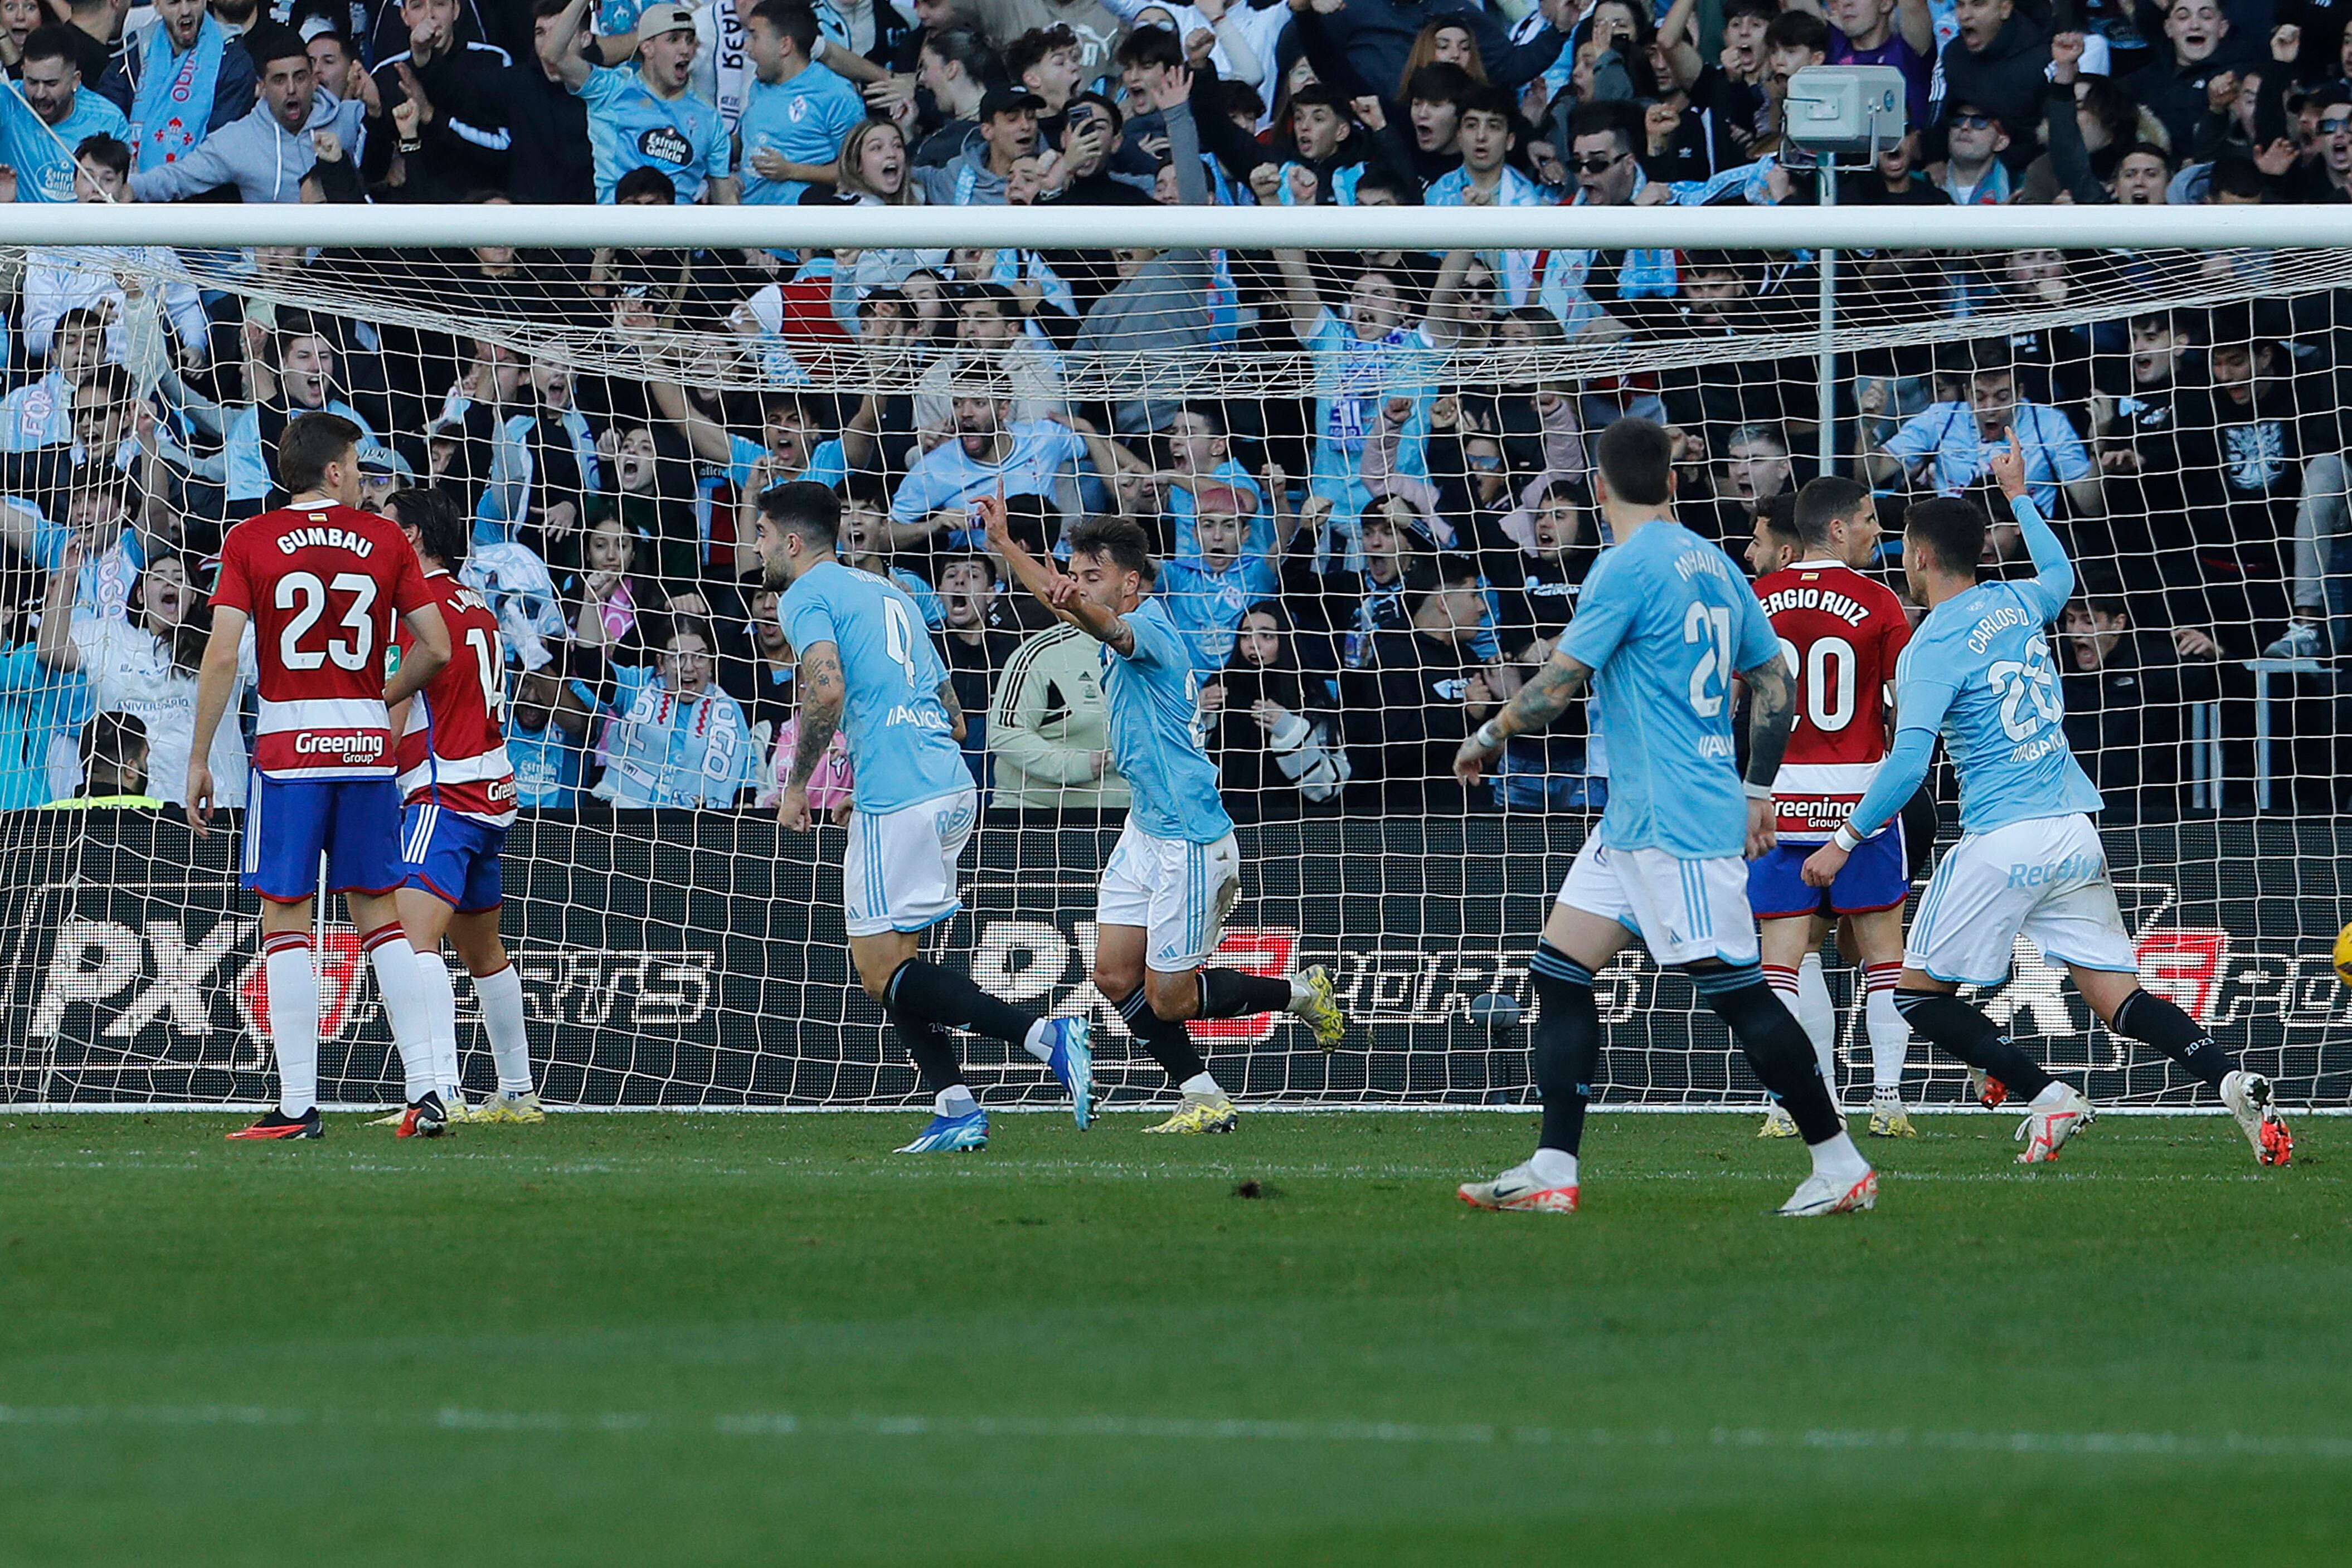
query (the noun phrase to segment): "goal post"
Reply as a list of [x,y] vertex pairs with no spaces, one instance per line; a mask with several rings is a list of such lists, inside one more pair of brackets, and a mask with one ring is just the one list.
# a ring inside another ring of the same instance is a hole
[[[1328,963],[1359,1026],[1328,1058],[1285,1019],[1197,1026],[1221,1080],[1262,1103],[1528,1104],[1525,1026],[1490,1030],[1472,1007],[1496,991],[1533,1007],[1525,965],[1554,891],[1605,799],[1610,768],[1580,707],[1467,794],[1445,776],[1452,742],[1541,661],[1605,541],[1590,493],[1590,439],[1613,417],[1643,413],[1675,433],[1678,516],[1743,560],[1759,513],[1827,465],[1871,483],[1891,540],[1910,499],[1964,494],[1995,509],[1991,570],[2016,565],[1982,463],[1992,433],[2017,423],[2082,585],[2049,647],[2073,744],[2110,802],[2102,827],[2144,973],[2303,1104],[2352,1108],[2352,1022],[2327,950],[2346,917],[2345,710],[2333,649],[2347,647],[2348,214],[2332,208],[558,208],[464,206],[16,205],[0,225],[25,361],[0,392],[1,596],[44,742],[0,822],[0,1103],[225,1105],[268,1097],[255,907],[236,886],[237,821],[200,841],[170,812],[30,808],[121,775],[120,714],[142,718],[153,794],[173,797],[206,575],[226,528],[269,503],[274,432],[308,407],[357,415],[371,489],[440,485],[475,517],[472,575],[506,631],[510,742],[529,807],[509,840],[506,916],[550,1101],[597,1106],[846,1107],[915,1103],[915,1075],[848,969],[841,932],[840,830],[782,833],[768,807],[792,682],[761,597],[751,497],[803,473],[842,491],[859,559],[913,591],[974,721],[969,756],[991,799],[939,952],[1024,1008],[1093,1016],[1113,1108],[1161,1095],[1160,1074],[1089,983],[1095,883],[1124,815],[1092,661],[997,585],[961,507],[1000,483],[1043,549],[1085,515],[1123,511],[1154,537],[1206,692],[1202,723],[1242,832],[1245,880],[1223,962],[1274,972]],[[1602,1105],[1747,1106],[1761,1094],[1711,1013],[1635,951],[1603,976]],[[1982,1000],[2102,1103],[2181,1108],[2194,1085],[2107,1034],[2036,952],[2021,946],[2012,980]],[[333,911],[320,951],[326,1098],[365,1104],[398,1094],[371,979]],[[1026,1055],[969,1040],[972,1080],[991,1104],[1050,1103],[1055,1090]],[[1857,974],[1832,956],[1845,1092],[1868,1093]],[[1960,1101],[1960,1070],[1915,1044],[1906,1093],[1937,1107]],[[458,983],[468,1083],[488,1081],[478,1012]],[[1826,333],[1818,250],[1838,252]],[[1937,767],[1948,843],[1958,796]]]

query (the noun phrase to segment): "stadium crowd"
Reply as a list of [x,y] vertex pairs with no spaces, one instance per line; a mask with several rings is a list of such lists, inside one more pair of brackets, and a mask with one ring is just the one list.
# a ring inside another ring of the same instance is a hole
[[[968,505],[1001,494],[1038,550],[1087,514],[1127,513],[1154,533],[1165,594],[1196,654],[1202,719],[1237,812],[1597,806],[1608,774],[1580,718],[1513,743],[1497,781],[1466,795],[1449,775],[1454,747],[1547,657],[1601,549],[1586,455],[1599,428],[1635,412],[1676,432],[1683,518],[1758,561],[1792,542],[1787,499],[1815,469],[1814,366],[1802,351],[1570,382],[1540,371],[1544,350],[1793,336],[1812,308],[1811,257],[1660,251],[1230,254],[1216,250],[450,253],[256,252],[219,258],[100,250],[6,252],[0,436],[0,806],[177,796],[184,772],[206,591],[226,528],[275,502],[274,434],[301,411],[331,408],[362,424],[371,506],[405,486],[445,489],[476,519],[466,575],[498,612],[510,667],[506,722],[524,807],[719,808],[772,801],[793,727],[793,661],[760,574],[751,499],[772,483],[813,477],[845,496],[847,557],[907,586],[926,612],[969,716],[968,758],[996,809],[1119,807],[1094,645],[1010,591]],[[1874,165],[1838,175],[1841,204],[2344,202],[2352,187],[2352,41],[2327,0],[298,0],[271,13],[250,0],[0,0],[0,197],[18,201],[967,204],[1765,204],[1817,200],[1814,161],[1780,134],[1788,75],[1811,63],[1888,64],[1905,73],[1914,130]],[[1841,447],[1878,493],[1890,558],[1906,498],[1964,493],[2004,516],[1986,463],[2005,427],[2021,433],[2034,494],[2089,569],[2057,648],[2076,746],[2125,819],[2178,815],[2190,706],[2238,694],[2258,655],[2324,670],[2336,550],[2347,531],[2343,321],[2323,295],[2197,313],[2112,308],[2084,324],[1860,354],[1843,366]],[[2054,250],[1956,259],[1887,250],[1851,264],[1850,309],[1888,319],[2065,305],[2087,260]],[[1223,358],[1296,362],[1293,386],[1176,394],[1151,369]],[[585,361],[435,329],[448,302],[594,341]],[[226,726],[212,766],[226,805],[242,799],[242,737]],[[1993,570],[2018,553],[2014,527],[1995,530]]]

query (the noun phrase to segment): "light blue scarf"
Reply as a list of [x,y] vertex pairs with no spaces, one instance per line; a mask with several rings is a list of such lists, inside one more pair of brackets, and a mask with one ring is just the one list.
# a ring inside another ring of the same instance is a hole
[[160,20],[149,30],[131,118],[137,168],[143,171],[171,162],[193,150],[206,136],[227,35],[218,20],[207,14],[186,57],[174,57],[169,29]]

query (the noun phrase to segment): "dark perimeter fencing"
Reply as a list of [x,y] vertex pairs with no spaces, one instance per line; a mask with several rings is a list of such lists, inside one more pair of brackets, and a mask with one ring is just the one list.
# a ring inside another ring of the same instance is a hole
[[[744,1106],[902,1104],[919,1098],[914,1073],[851,975],[841,928],[840,829],[785,835],[762,815],[628,813],[525,819],[509,839],[506,926],[525,984],[534,1058],[550,1101],[593,1105]],[[1244,892],[1222,961],[1268,972],[1329,964],[1355,1024],[1343,1049],[1325,1056],[1290,1019],[1257,1019],[1199,1026],[1221,1080],[1251,1097],[1304,1103],[1528,1103],[1527,1025],[1495,1032],[1469,1020],[1471,998],[1497,990],[1532,1006],[1524,966],[1588,820],[1557,816],[1321,821],[1244,827]],[[11,1103],[219,1103],[271,1098],[255,901],[235,886],[235,827],[199,841],[177,821],[134,813],[18,813],[0,822],[0,1099]],[[2327,821],[2259,819],[2108,831],[2105,840],[2147,983],[2187,1007],[2298,1105],[2352,1106],[2352,1001],[2331,970],[2330,945],[2349,913],[2345,872],[2352,829]],[[1117,836],[1118,821],[1034,825],[990,816],[967,860],[966,909],[937,934],[939,951],[997,994],[1041,1012],[1090,1012],[1098,1027],[1098,1071],[1114,1104],[1165,1097],[1164,1082],[1088,982],[1096,873]],[[1601,976],[1603,1103],[1755,1103],[1761,1092],[1685,979],[1658,972],[1636,949]],[[1982,999],[2058,1070],[2083,1073],[2100,1102],[2189,1103],[2189,1084],[2149,1052],[2132,1058],[2028,948],[2009,984]],[[397,1098],[389,1036],[354,936],[337,909],[320,952],[323,1098],[376,1103]],[[974,1082],[993,1104],[1051,1101],[1054,1086],[1027,1056],[977,1039],[965,1042]],[[1832,967],[1849,1083],[1867,1079],[1850,972]],[[1914,1047],[1912,1093],[1934,1103],[1959,1097],[1960,1070]],[[460,1032],[471,1086],[491,1082],[477,1016],[461,980]]]

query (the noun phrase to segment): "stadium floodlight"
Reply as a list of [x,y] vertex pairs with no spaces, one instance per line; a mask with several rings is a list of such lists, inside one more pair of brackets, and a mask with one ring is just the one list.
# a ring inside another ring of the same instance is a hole
[[1892,67],[1827,65],[1801,68],[1790,76],[1787,89],[1787,138],[1797,145],[1827,157],[1844,156],[1873,160],[1900,141],[1906,129],[1906,85],[1903,72]]
[[[1804,68],[1792,74],[1788,83],[1787,139],[1818,157],[1818,203],[1825,208],[1835,205],[1838,156],[1847,154],[1865,169],[1904,138],[1908,92],[1902,71],[1891,67],[1838,65]],[[1831,340],[1834,329],[1836,249],[1824,246],[1817,265],[1817,316],[1820,331],[1818,392],[1820,412],[1819,458],[1825,473],[1835,462],[1835,357]]]
[[[1024,255],[1104,247],[1216,248],[1219,282],[1198,340],[1139,350],[1036,328],[1013,392],[1025,412],[1148,407],[1121,434],[1165,475],[1181,438],[1257,486],[1283,432],[1340,504],[1307,546],[1339,581],[1382,583],[1363,546],[1362,457],[1392,396],[1407,405],[1391,470],[1452,489],[1506,472],[1514,509],[1559,437],[1629,404],[1665,414],[1686,436],[1685,506],[1701,526],[1746,528],[1746,498],[1786,486],[1785,435],[1817,408],[1822,350],[1837,355],[1842,460],[1866,454],[1885,489],[1969,488],[1975,366],[2015,363],[2000,395],[2078,410],[2087,434],[2048,428],[2050,508],[2071,528],[2086,585],[2117,580],[2137,630],[2160,602],[2221,648],[2132,688],[2142,727],[2083,749],[2116,806],[2169,824],[2111,841],[2144,955],[2297,1098],[2346,1098],[2352,1058],[2322,1039],[2342,1013],[2298,982],[2345,918],[2276,841],[2181,819],[2230,803],[2313,813],[2330,788],[2311,726],[2285,720],[2315,666],[2265,657],[2270,612],[2196,577],[2198,551],[2148,538],[2159,526],[2240,549],[2224,526],[2266,506],[2220,486],[2224,454],[2298,462],[2249,441],[2218,395],[2165,379],[2211,349],[2250,361],[2268,408],[2332,417],[2334,389],[2301,376],[2263,311],[2314,312],[2352,283],[2352,209],[2317,207],[745,208],[487,205],[20,205],[0,210],[0,260],[86,277],[93,295],[142,282],[121,332],[133,386],[187,382],[152,302],[203,295],[226,356],[277,354],[310,321],[332,352],[323,381],[362,413],[388,404],[414,466],[471,486],[491,535],[579,461],[636,461],[633,434],[601,453],[561,425],[566,379],[665,400],[647,466],[679,485],[613,502],[656,520],[627,566],[554,563],[547,604],[520,574],[491,591],[518,627],[581,624],[568,580],[620,571],[657,589],[660,548],[710,561],[732,534],[729,499],[845,432],[852,411],[947,402],[964,357],[938,284],[1026,278]],[[904,1104],[912,1083],[840,959],[835,848],[793,841],[746,810],[527,818],[508,880],[537,1051],[554,1047],[550,1098],[611,1104]],[[1294,1103],[1505,1102],[1526,1087],[1515,1040],[1458,1027],[1509,1016],[1527,953],[1493,934],[1505,899],[1539,908],[1589,818],[1598,766],[1574,734],[1515,757],[1503,813],[1395,807],[1379,779],[1399,743],[1341,721],[1366,698],[1345,649],[1381,633],[1332,589],[1314,604],[1344,665],[1314,695],[1327,730],[1255,774],[1265,849],[1243,905],[1265,963],[1337,965],[1371,1032],[1335,1058],[1222,1019],[1215,1050],[1251,1048],[1250,1096]],[[86,813],[19,813],[0,820],[0,968],[18,1002],[0,1033],[0,1092],[18,1099],[159,1103],[252,1101],[259,1083],[250,915],[233,890],[234,835],[194,847],[170,823],[125,831]],[[1127,1094],[1124,1024],[1087,989],[1095,819],[1045,810],[1049,832],[984,816],[974,886],[945,944],[988,985],[1037,1010],[1094,1011],[1106,1087]],[[1686,984],[1631,965],[1604,977],[1611,1101],[1716,1106],[1756,1096]],[[1450,251],[1491,270],[1496,306],[1473,328],[1310,343],[1315,300],[1286,319],[1269,246],[1308,250],[1337,324],[1360,250],[1423,277]],[[1624,250],[1730,253],[1744,308],[1710,314],[1694,293],[1598,306],[1568,259]],[[321,943],[334,1098],[367,1100],[383,1057],[355,951]],[[2100,1075],[2107,1042],[2070,1015],[2053,972],[2028,960],[1999,1003]],[[877,284],[712,263],[688,252],[865,251]],[[2144,1066],[2100,1083],[2102,1102],[2184,1103],[2185,1083]],[[1802,313],[1814,282],[1790,256],[1840,251],[1828,340]],[[898,478],[936,434],[905,425],[887,455],[842,459]],[[979,1060],[974,1074],[1000,1102],[1038,1082],[1030,1063]],[[635,653],[647,636],[609,599],[585,623]],[[221,449],[174,408],[173,438],[205,460]],[[1518,583],[1497,576],[1498,638],[1517,623]],[[1598,543],[1567,503],[1569,561]],[[129,573],[107,560],[89,591],[122,593]],[[2162,399],[2173,422],[2136,427],[2131,411]],[[1934,405],[1949,439],[1905,436]],[[1170,486],[1153,522],[1198,512]],[[1959,1075],[1938,1063],[1932,1096],[1956,1100]],[[1541,303],[1564,330],[1501,309]],[[748,615],[718,628],[735,658]],[[236,402],[232,362],[209,385]]]

